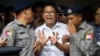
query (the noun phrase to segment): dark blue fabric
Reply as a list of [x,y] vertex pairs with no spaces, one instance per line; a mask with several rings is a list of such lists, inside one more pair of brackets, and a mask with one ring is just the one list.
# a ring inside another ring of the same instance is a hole
[[22,49],[23,48],[17,47],[10,47],[6,46],[8,47],[0,47],[0,55],[11,55],[18,54]]
[[13,12],[14,11],[19,11],[24,9],[33,4],[30,3],[32,2],[26,1],[22,1],[18,3],[14,6]]
[[94,28],[96,40],[97,43],[99,41],[100,43],[100,26],[98,25],[94,22],[93,22],[91,23],[90,23]]
[[60,13],[64,13],[64,10],[68,8],[67,6],[62,5],[58,5],[57,8],[57,12]]
[[[83,8],[84,7],[78,6],[72,6],[68,7],[68,8],[64,10],[64,14],[65,16],[69,14],[77,13],[81,13]],[[70,13],[68,13],[69,8],[72,12]]]

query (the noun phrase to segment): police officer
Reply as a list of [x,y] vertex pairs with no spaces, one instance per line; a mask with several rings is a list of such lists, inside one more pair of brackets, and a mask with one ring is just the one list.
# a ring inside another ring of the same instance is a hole
[[34,15],[32,11],[31,4],[30,2],[26,1],[22,1],[20,2],[14,6],[14,11],[16,15],[16,19],[8,24],[4,29],[2,34],[1,37],[3,38],[7,38],[7,42],[6,45],[9,46],[13,46],[22,47],[22,51],[20,52],[20,56],[34,56],[33,48],[34,40],[35,42],[34,32],[34,28],[30,25],[30,21],[31,23],[33,21],[33,17]]
[[83,20],[82,16],[81,12],[82,14],[81,10],[82,8],[78,6],[71,6],[73,7],[69,7],[69,8],[65,10],[65,16],[67,17],[68,21],[68,29],[71,34],[70,38],[71,36],[70,45],[70,56],[89,56],[90,52],[90,47],[92,43],[93,37],[93,27],[90,25],[84,20]]
[[64,10],[68,7],[64,5],[59,5],[58,4],[57,9],[58,18],[57,18],[59,22],[65,23],[66,25],[66,17],[64,15]]

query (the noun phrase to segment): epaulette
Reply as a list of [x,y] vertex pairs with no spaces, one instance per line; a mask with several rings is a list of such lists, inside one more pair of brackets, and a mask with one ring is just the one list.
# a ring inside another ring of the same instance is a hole
[[14,21],[11,22],[6,25],[13,25],[14,23]]

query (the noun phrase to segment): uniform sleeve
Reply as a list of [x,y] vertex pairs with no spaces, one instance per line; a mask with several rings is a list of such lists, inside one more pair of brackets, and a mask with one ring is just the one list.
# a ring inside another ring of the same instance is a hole
[[84,39],[81,39],[79,35],[76,34],[72,36],[72,38],[74,42],[74,43],[78,49],[79,48],[85,55],[90,54],[90,48],[93,42],[94,30],[92,29],[90,29],[86,31],[84,35]]
[[3,38],[7,38],[7,44],[5,45],[10,46],[14,46],[14,41],[15,43],[14,39],[15,41],[15,32],[14,28],[13,28],[9,26],[8,26],[4,28],[1,36]]

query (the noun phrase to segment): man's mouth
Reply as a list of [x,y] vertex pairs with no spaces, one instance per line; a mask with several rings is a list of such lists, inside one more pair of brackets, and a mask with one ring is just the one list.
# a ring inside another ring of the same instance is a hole
[[46,18],[49,19],[53,19],[51,18]]

